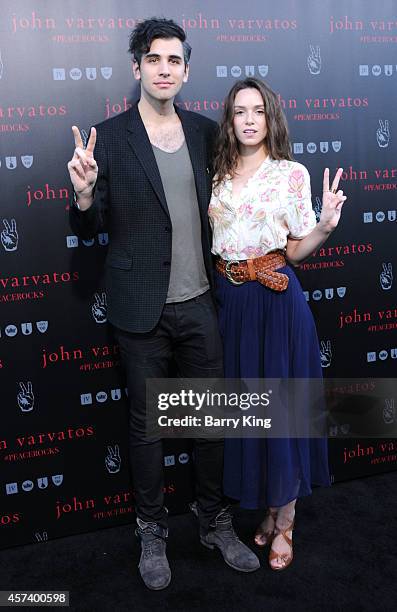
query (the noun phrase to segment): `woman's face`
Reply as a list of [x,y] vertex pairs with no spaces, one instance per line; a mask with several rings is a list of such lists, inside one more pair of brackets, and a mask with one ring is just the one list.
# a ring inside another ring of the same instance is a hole
[[257,146],[263,142],[267,133],[267,129],[265,112],[263,99],[259,91],[253,88],[247,88],[239,91],[236,95],[234,103],[234,109],[233,126],[236,137],[240,145],[247,146]]

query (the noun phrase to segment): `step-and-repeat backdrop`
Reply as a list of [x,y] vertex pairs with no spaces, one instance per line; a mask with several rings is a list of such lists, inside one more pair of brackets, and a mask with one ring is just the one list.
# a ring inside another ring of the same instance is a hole
[[[183,26],[193,47],[190,78],[177,101],[181,107],[219,120],[225,94],[236,80],[250,75],[266,80],[277,93],[289,121],[295,159],[308,167],[312,180],[313,208],[320,215],[323,169],[343,167],[342,187],[349,196],[339,229],[300,267],[299,277],[318,326],[325,377],[360,377],[364,380],[347,388],[346,393],[359,398],[377,387],[377,379],[394,376],[397,363],[396,249],[397,125],[395,98],[397,83],[397,14],[394,0],[378,3],[280,0],[276,3],[253,0],[246,5],[236,2],[137,0],[64,1],[25,0],[3,5],[0,16],[0,365],[1,387],[0,456],[0,547],[5,547],[133,521],[133,504],[128,465],[126,393],[119,362],[119,351],[107,328],[103,268],[109,237],[105,232],[86,242],[73,235],[67,222],[70,187],[66,165],[73,152],[72,124],[77,124],[86,135],[91,125],[125,111],[138,96],[127,51],[129,31],[141,20],[154,15],[172,17]],[[329,429],[331,470],[336,481],[396,468],[397,442],[386,433],[395,422],[394,397],[388,397],[377,416],[385,432],[384,438],[352,438],[351,422],[340,414]],[[164,450],[167,504],[171,511],[184,510],[192,494],[191,451],[186,441],[168,441]]]

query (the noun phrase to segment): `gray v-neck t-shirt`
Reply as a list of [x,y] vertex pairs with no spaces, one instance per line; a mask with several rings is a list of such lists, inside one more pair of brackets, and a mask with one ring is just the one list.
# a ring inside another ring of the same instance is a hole
[[152,145],[161,178],[172,225],[172,254],[170,280],[166,303],[182,302],[196,297],[209,289],[209,285],[203,258],[201,234],[201,222],[195,184],[194,176],[186,141],[177,151],[172,153],[166,152]]

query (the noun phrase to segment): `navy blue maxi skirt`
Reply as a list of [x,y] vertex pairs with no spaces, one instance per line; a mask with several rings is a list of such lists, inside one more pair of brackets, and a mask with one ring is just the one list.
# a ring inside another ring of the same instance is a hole
[[[237,287],[216,272],[216,293],[220,330],[223,341],[225,378],[322,378],[322,372],[318,339],[312,314],[308,306],[299,282],[289,265],[277,270],[288,275],[289,283],[286,292],[276,292],[255,281],[247,282]],[[242,507],[252,509],[283,506],[296,498],[310,494],[312,484],[330,486],[327,438],[260,438],[240,439],[225,439],[224,494],[239,501]]]

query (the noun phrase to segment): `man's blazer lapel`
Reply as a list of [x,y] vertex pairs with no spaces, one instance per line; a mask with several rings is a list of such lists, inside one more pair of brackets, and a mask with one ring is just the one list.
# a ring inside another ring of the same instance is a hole
[[128,142],[141,164],[143,169],[147,176],[165,212],[169,215],[166,199],[160,175],[151,144],[138,110],[137,105],[134,105],[127,116],[127,129],[128,133],[127,138]]

